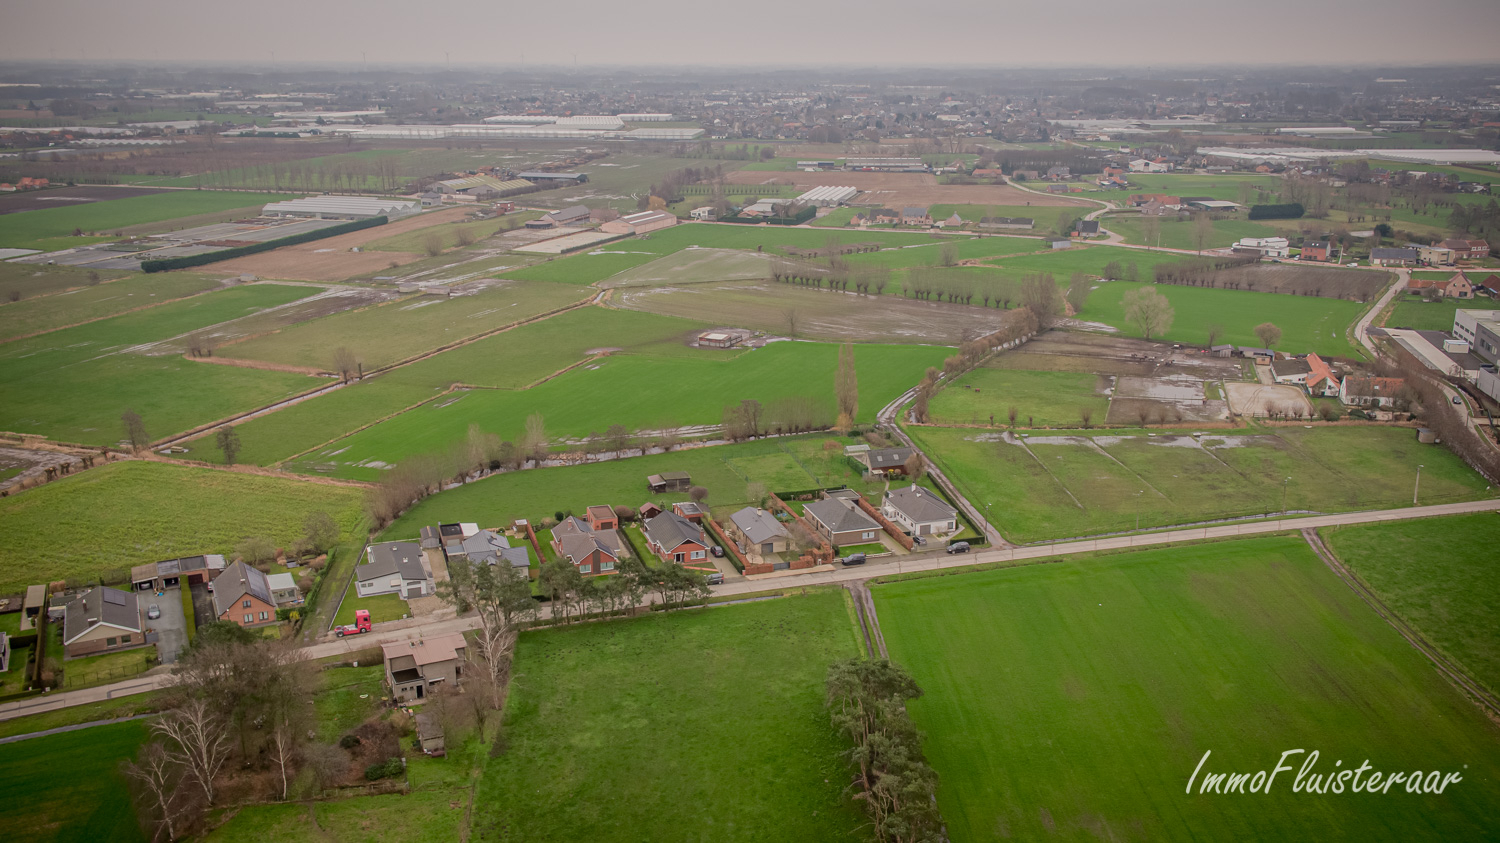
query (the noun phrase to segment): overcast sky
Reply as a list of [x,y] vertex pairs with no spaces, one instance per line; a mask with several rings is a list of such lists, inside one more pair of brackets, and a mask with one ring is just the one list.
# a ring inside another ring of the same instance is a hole
[[360,62],[362,50],[372,64],[443,64],[445,50],[456,65],[543,65],[579,65],[670,64],[760,65],[885,64],[1048,66],[1280,63],[1409,65],[1500,62],[1500,0],[1195,0],[1063,0],[1019,4],[1002,0],[951,0],[939,3],[807,0],[566,0],[559,2],[483,0],[21,0],[4,0],[0,16],[7,59],[168,60],[239,62],[289,62]]

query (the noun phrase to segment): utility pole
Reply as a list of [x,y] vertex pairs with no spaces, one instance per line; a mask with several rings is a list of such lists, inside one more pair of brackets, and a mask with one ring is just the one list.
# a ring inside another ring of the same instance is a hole
[[1418,497],[1420,482],[1420,475],[1423,465],[1419,464],[1417,468],[1416,478],[1414,483],[1413,504],[1414,506],[1418,505]]
[[1287,511],[1287,504],[1288,486],[1290,478],[1286,477],[1284,480],[1284,484],[1283,505],[1282,512],[1284,515]]

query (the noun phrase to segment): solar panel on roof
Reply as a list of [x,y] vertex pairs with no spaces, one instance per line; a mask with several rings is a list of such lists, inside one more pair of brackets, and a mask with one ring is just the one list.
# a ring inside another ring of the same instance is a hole
[[106,590],[103,594],[103,598],[106,603],[123,606],[126,602],[123,594],[119,592],[110,590]]

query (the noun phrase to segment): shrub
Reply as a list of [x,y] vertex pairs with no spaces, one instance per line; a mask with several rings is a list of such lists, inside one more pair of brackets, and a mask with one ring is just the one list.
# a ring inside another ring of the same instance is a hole
[[1266,219],[1294,219],[1301,218],[1305,213],[1305,207],[1299,203],[1283,203],[1285,204],[1252,205],[1247,215],[1249,220]]
[[393,778],[401,776],[404,772],[404,765],[401,757],[393,757],[384,762],[370,765],[365,770],[365,778],[370,781],[374,781],[384,778]]
[[353,749],[361,744],[361,740],[358,736],[351,734],[347,734],[341,738],[338,744],[340,748],[347,750]]

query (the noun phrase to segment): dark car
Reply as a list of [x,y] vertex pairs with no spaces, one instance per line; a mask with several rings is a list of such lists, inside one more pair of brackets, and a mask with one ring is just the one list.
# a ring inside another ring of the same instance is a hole
[[962,541],[952,543],[947,546],[946,551],[949,554],[965,553],[970,551],[970,546],[968,542]]
[[855,553],[845,557],[841,560],[841,564],[845,566],[864,565],[866,561],[866,554],[862,553]]
[[705,582],[709,585],[719,585],[723,583],[724,577],[722,573],[718,572],[714,572],[705,575]]
[[726,554],[722,546],[715,545],[711,547],[711,552],[714,557],[722,558]]

